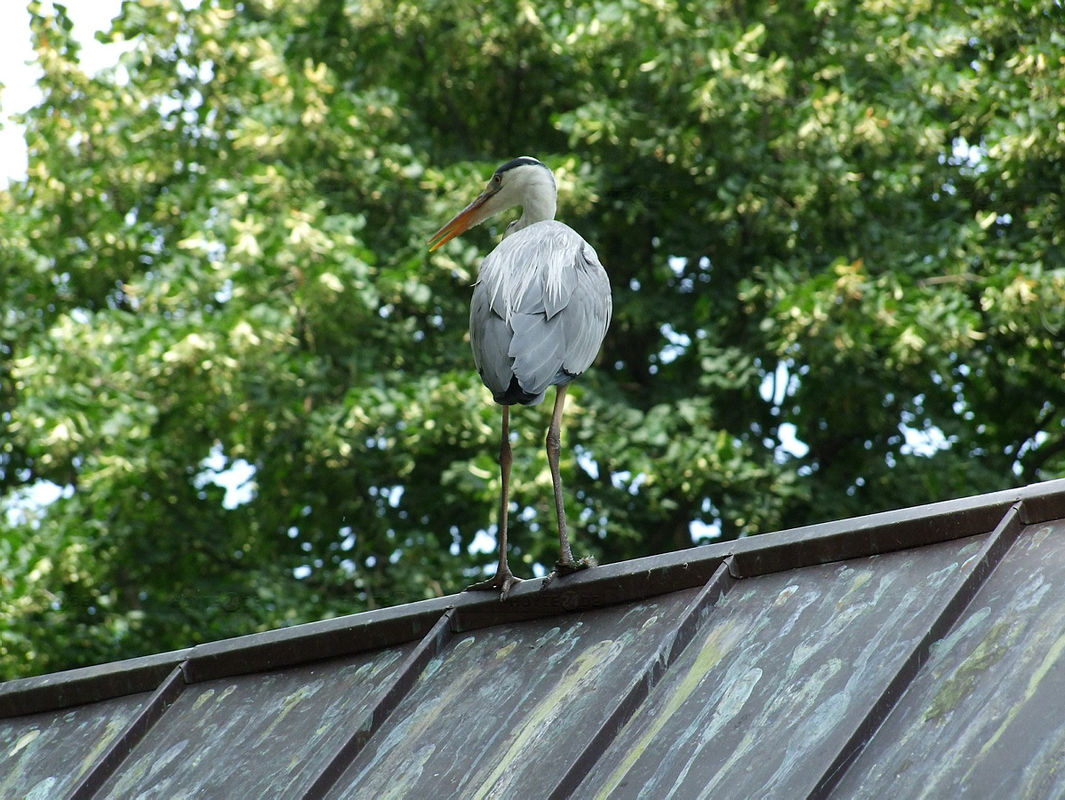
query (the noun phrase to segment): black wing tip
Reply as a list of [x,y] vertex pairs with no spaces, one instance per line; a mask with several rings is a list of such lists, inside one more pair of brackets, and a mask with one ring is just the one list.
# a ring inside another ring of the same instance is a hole
[[512,376],[511,380],[507,388],[503,391],[494,393],[493,398],[496,403],[503,405],[512,405],[516,404],[529,405],[533,405],[542,401],[544,393],[531,393],[522,388],[518,380],[517,376]]
[[[533,393],[526,391],[519,383],[517,376],[512,375],[510,383],[504,391],[493,393],[493,398],[496,403],[502,405],[536,405],[543,401],[546,392]],[[557,386],[566,385],[579,375],[579,373],[572,373],[562,368],[550,384]]]

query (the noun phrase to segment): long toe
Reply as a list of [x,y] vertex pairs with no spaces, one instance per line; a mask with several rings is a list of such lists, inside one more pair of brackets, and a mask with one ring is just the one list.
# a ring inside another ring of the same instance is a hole
[[553,574],[557,576],[565,576],[583,570],[598,566],[597,560],[591,556],[587,556],[579,560],[567,562],[559,561],[555,565]]
[[521,582],[521,580],[508,571],[497,571],[496,575],[489,579],[479,582],[467,587],[465,591],[487,591],[498,590],[500,593],[500,601],[505,600],[514,586]]
[[561,561],[557,562],[552,572],[545,577],[541,586],[541,590],[546,589],[555,579],[573,574],[573,573],[598,566],[597,560],[593,556],[588,556],[576,561],[565,562]]

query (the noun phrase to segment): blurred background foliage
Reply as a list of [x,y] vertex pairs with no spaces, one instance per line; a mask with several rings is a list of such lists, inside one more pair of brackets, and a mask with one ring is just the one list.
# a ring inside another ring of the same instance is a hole
[[[29,4],[44,101],[25,115],[29,174],[0,192],[0,676],[8,678],[119,658],[460,590],[493,563],[498,413],[473,370],[466,329],[471,282],[507,220],[476,230],[430,257],[426,238],[474,195],[501,161],[535,154],[557,171],[561,217],[595,245],[613,280],[615,315],[599,364],[575,385],[564,430],[564,473],[577,550],[608,562],[792,526],[1002,488],[1065,474],[1065,249],[1065,14],[1058,0],[995,3],[604,0],[577,2],[406,0],[141,0],[125,3],[104,40],[125,43],[118,65],[90,76],[79,67],[79,42],[63,7]],[[548,408],[517,411],[512,565],[527,576],[556,557],[550,486],[542,444]]]

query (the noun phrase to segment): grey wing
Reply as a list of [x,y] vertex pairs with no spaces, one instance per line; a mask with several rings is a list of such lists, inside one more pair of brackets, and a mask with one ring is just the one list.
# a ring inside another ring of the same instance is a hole
[[498,402],[539,403],[549,385],[565,383],[588,368],[595,359],[609,323],[611,308],[609,280],[593,249],[569,230],[565,240],[577,239],[576,246],[544,250],[515,241],[500,249],[486,260],[471,303],[470,332],[475,361],[482,378]]
[[570,261],[564,265],[558,277],[557,291],[548,291],[546,282],[534,282],[529,286],[511,319],[510,326],[513,333],[508,352],[513,359],[513,373],[524,390],[535,395],[542,395],[550,385],[565,383],[586,370],[594,361],[606,332],[611,312],[610,286],[606,273],[592,249],[580,240]]
[[508,354],[513,334],[503,317],[492,310],[490,291],[484,283],[478,283],[475,288],[471,305],[470,322],[470,335],[475,364],[486,386],[496,395],[505,392],[513,375],[513,360]]
[[565,346],[563,369],[571,375],[579,375],[589,368],[596,358],[608,328],[612,312],[611,291],[607,274],[594,250],[583,242],[576,256],[576,283],[568,304],[560,314],[565,332]]

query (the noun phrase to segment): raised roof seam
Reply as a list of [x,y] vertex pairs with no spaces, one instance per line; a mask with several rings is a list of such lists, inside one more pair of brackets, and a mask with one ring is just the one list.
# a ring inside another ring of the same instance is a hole
[[982,547],[971,570],[959,580],[957,587],[946,600],[925,634],[913,649],[847,740],[811,791],[806,796],[811,800],[831,797],[837,784],[902,698],[928,658],[932,645],[950,631],[973,598],[1009,550],[1025,526],[1022,512],[1025,501],[1019,500],[1011,505]]

